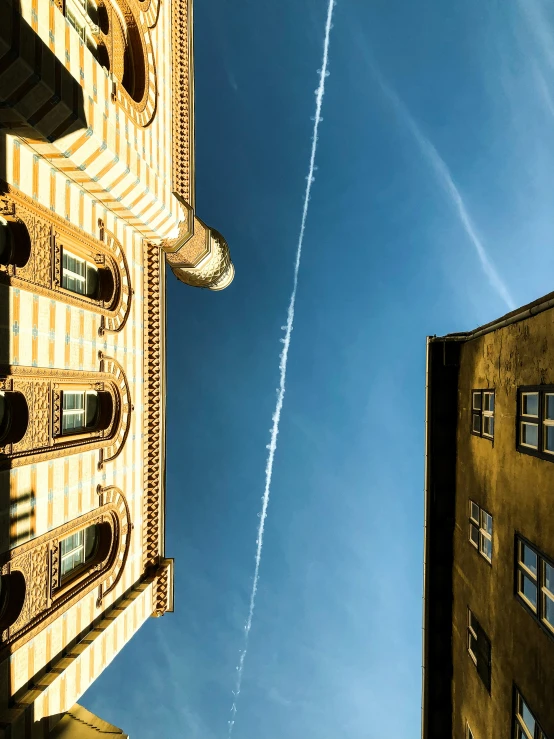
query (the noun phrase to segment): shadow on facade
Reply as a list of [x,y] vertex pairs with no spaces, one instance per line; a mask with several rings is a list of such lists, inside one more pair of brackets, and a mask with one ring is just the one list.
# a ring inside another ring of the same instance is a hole
[[[22,17],[19,0],[1,0],[0,5],[0,43],[9,49],[0,59],[0,126],[6,131],[30,141],[47,141],[51,143],[69,134],[87,127],[83,90],[80,83],[65,65]],[[10,75],[11,67],[15,72]]]
[[[54,142],[69,134],[87,128],[83,91],[80,83],[22,17],[20,0],[0,0],[0,79],[0,200],[7,189],[6,182],[21,188],[8,145],[8,135],[28,142],[31,148],[35,141]],[[36,495],[48,496],[48,490],[30,490],[14,497],[13,491],[13,474],[10,462],[5,454],[0,454],[3,468],[0,472],[0,555],[36,536]],[[25,694],[40,682],[65,653],[53,655],[49,662],[14,694],[13,673],[9,656],[15,649],[10,648],[8,654],[0,663],[0,736],[11,735],[12,717],[17,709],[26,710],[25,724],[30,727],[45,720],[35,723],[33,705],[25,707]],[[13,362],[10,346],[12,333],[18,330],[11,312],[9,276],[0,283],[0,374]],[[21,70],[28,70],[27,79]],[[46,729],[41,735],[48,736]],[[86,639],[86,633],[79,636]]]

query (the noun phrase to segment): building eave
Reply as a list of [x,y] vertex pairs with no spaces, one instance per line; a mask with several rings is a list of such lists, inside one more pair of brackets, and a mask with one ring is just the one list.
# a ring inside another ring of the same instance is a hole
[[423,739],[438,739],[451,729],[451,681],[452,673],[451,622],[456,456],[457,383],[459,347],[450,342],[440,342],[434,337],[428,337],[426,357],[426,387],[424,485],[424,562],[422,604],[422,666],[421,731]]

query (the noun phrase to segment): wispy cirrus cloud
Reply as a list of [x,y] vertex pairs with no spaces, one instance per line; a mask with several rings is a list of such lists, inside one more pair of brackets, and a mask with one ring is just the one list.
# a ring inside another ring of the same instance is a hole
[[508,287],[500,275],[488,254],[482,239],[468,209],[465,201],[455,181],[449,168],[432,142],[423,133],[405,104],[390,84],[388,84],[368,54],[367,49],[363,48],[368,65],[373,75],[384,95],[393,106],[398,117],[407,128],[417,143],[422,155],[434,173],[444,193],[451,203],[458,217],[460,224],[474,248],[480,263],[481,267],[491,286],[511,311],[517,306]]

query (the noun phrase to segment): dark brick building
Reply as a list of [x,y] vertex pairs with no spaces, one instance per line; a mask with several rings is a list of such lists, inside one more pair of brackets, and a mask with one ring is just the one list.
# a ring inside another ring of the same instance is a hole
[[554,292],[472,332],[428,338],[427,352],[426,445],[422,739],[507,739],[554,739]]

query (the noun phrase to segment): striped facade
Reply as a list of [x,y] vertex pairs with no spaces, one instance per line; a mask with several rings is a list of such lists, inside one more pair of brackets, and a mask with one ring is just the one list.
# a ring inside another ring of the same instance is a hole
[[[0,229],[27,234],[31,255],[25,265],[0,259],[0,393],[25,392],[34,447],[23,440],[0,441],[0,581],[21,570],[27,579],[21,614],[6,627],[0,598],[0,737],[49,737],[57,724],[148,617],[173,610],[173,563],[164,553],[165,258],[179,280],[215,290],[228,286],[234,273],[225,239],[198,219],[194,212],[194,148],[191,9],[189,0],[87,0],[95,8],[105,8],[112,32],[99,24],[98,41],[111,46],[108,71],[69,21],[63,0],[3,0],[0,4]],[[58,405],[67,380],[105,392],[109,367],[117,367],[112,411],[121,423],[114,440],[91,434],[66,449],[56,431]],[[112,505],[114,554],[74,586],[64,586],[59,570],[59,542],[75,521],[105,521]],[[87,250],[100,269],[116,271],[115,287],[123,296],[116,310],[96,299],[73,295],[60,281],[60,254],[67,249]],[[130,93],[116,73],[126,50],[114,48],[117,17],[137,21],[133,30],[144,69],[140,95]],[[175,116],[180,115],[180,128],[176,133]]]

